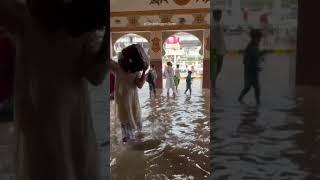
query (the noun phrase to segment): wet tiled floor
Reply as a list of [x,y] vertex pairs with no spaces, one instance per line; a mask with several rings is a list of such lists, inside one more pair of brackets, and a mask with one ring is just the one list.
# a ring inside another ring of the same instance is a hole
[[[140,101],[142,111],[143,131],[145,135],[142,145],[137,148],[124,145],[121,142],[121,134],[118,121],[116,121],[112,110],[111,119],[111,150],[113,163],[111,171],[112,179],[163,179],[199,179],[204,180],[209,178],[209,130],[209,91],[201,89],[201,80],[195,79],[192,86],[193,90],[191,97],[184,94],[185,86],[185,80],[182,80],[178,90],[178,94],[176,98],[172,98],[172,93],[168,98],[166,92],[158,91],[158,96],[150,98],[147,84],[139,91]],[[112,101],[111,107],[115,107]]]
[[12,122],[5,120],[2,119],[2,122],[0,122],[0,130],[1,134],[0,139],[0,179],[6,180],[9,179],[14,176],[13,167],[13,157],[14,143],[13,145],[14,139],[14,127]]
[[[213,140],[210,147],[213,154],[211,162],[214,168],[213,178],[218,179],[238,180],[245,179],[293,179],[319,179],[320,146],[320,122],[320,89],[316,87],[296,89],[296,96],[290,85],[289,67],[290,57],[271,57],[264,65],[264,70],[261,75],[262,93],[262,104],[258,109],[254,105],[253,93],[249,93],[246,99],[247,105],[238,105],[237,98],[242,86],[242,64],[240,57],[228,57],[225,62],[221,78],[219,79],[214,111],[211,116]],[[126,151],[128,156],[123,156],[119,141],[119,133],[116,123],[111,121],[111,141],[113,156],[117,160],[112,172],[116,175],[127,171],[128,175],[133,172],[150,175],[164,175],[172,179],[205,179],[208,175],[209,165],[207,161],[209,154],[209,92],[201,89],[201,83],[196,81],[193,86],[194,91],[191,98],[182,93],[185,85],[181,84],[179,96],[175,99],[166,97],[165,93],[160,92],[157,98],[149,98],[147,85],[140,92],[140,101],[143,114],[144,128],[147,140],[154,139],[161,141],[151,141],[151,148],[145,151]],[[109,145],[109,122],[107,121],[108,107],[105,102],[106,94],[105,87],[94,88],[90,87],[92,98],[92,109],[98,144],[104,144],[101,148],[101,160],[102,177],[107,176],[109,163],[108,153]],[[14,125],[9,122],[0,122],[0,180],[10,179],[12,174],[13,144]],[[125,164],[121,157],[136,163]]]
[[[108,107],[106,101],[107,97],[106,84],[105,82],[102,86],[96,87],[89,86],[89,89],[91,97],[91,103],[94,125],[96,132],[97,138],[97,142],[99,145],[101,165],[101,180],[106,180],[107,176],[109,176],[109,143],[109,135],[108,131],[109,127],[109,122],[107,121],[108,111]],[[14,165],[13,165],[15,145],[14,142],[15,138],[14,137],[15,133],[14,128],[14,123],[6,120],[1,119],[0,122],[0,180],[10,180],[14,178]]]
[[[263,66],[263,71],[261,74],[262,98],[262,103],[260,107],[255,107],[253,95],[252,91],[248,94],[245,100],[247,104],[241,105],[237,102],[237,98],[241,90],[243,81],[242,60],[240,57],[236,58],[227,57],[225,60],[224,69],[218,83],[218,92],[214,104],[214,111],[211,115],[211,120],[213,125],[211,129],[213,136],[211,146],[211,150],[213,154],[213,158],[211,162],[214,168],[213,178],[220,180],[243,180],[252,179],[271,180],[275,179],[284,180],[319,179],[319,166],[314,162],[319,161],[319,135],[320,130],[319,121],[319,104],[320,102],[319,89],[315,88],[309,88],[308,91],[302,92],[298,90],[296,95],[292,93],[296,91],[290,87],[290,62],[291,58],[287,56],[278,57],[274,56],[269,56]],[[312,106],[312,97],[314,101]]]

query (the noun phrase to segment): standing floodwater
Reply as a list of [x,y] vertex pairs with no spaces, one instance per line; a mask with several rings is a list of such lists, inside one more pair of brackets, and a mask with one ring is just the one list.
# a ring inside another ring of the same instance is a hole
[[139,93],[142,115],[144,138],[144,143],[131,146],[122,144],[119,122],[115,121],[114,108],[114,103],[110,102],[111,110],[111,173],[112,179],[136,179],[143,180],[145,176],[148,179],[185,179],[204,180],[209,178],[209,141],[210,137],[209,120],[209,91],[201,89],[201,80],[195,79],[192,84],[193,88],[192,97],[183,94],[186,86],[184,78],[182,80],[176,97],[167,97],[166,91],[161,93],[155,98],[150,98],[149,92],[149,88],[146,84]]
[[[238,95],[242,87],[243,79],[242,57],[227,57],[221,79],[219,81],[219,87],[215,101],[214,111],[211,115],[213,137],[211,145],[211,149],[213,152],[213,159],[211,162],[214,168],[213,178],[219,180],[247,180],[251,179],[268,180],[283,180],[287,179],[294,180],[310,179],[314,180],[320,178],[319,167],[317,162],[319,162],[319,134],[320,130],[319,121],[319,114],[310,114],[316,111],[315,107],[309,106],[315,110],[311,111],[303,110],[304,103],[303,99],[294,97],[290,88],[290,81],[289,70],[291,58],[288,56],[267,56],[261,76],[261,105],[259,108],[255,107],[253,90],[249,93],[246,99],[247,104],[242,105],[237,102]],[[315,105],[319,103],[319,99],[314,99]],[[314,94],[309,97],[320,97]]]

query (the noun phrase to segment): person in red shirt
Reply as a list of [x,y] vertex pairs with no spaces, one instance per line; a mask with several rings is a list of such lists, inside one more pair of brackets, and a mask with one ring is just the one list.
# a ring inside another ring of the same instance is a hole
[[265,24],[263,25],[268,24],[268,19],[266,14],[264,14],[260,16],[260,20],[261,24]]
[[268,25],[269,23],[269,17],[270,13],[265,13],[261,15],[260,18],[260,24],[264,26]]
[[247,24],[248,20],[248,10],[245,8],[241,8],[243,15],[243,19]]
[[[9,105],[12,103],[12,99],[14,87],[14,73],[15,53],[15,48],[11,38],[10,37],[8,33],[5,29],[0,28],[0,105],[4,106],[5,105]],[[0,108],[0,112],[1,110],[3,108]]]

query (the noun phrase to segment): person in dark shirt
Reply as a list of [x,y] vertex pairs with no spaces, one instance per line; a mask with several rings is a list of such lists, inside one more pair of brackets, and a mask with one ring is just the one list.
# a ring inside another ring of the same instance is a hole
[[192,76],[191,78],[192,71],[188,71],[188,75],[186,79],[186,88],[185,95],[189,89],[190,93],[191,96],[191,90],[192,92],[191,88],[192,80]]
[[147,75],[147,81],[149,84],[149,88],[150,98],[152,94],[152,91],[155,97],[156,95],[156,85],[157,73],[155,67],[155,65],[151,65],[151,67]]
[[243,98],[249,91],[252,86],[255,90],[255,97],[257,105],[261,104],[260,103],[260,90],[259,77],[259,73],[261,70],[260,64],[261,56],[265,54],[268,51],[261,52],[259,49],[259,45],[262,37],[262,33],[260,30],[254,29],[250,31],[251,40],[245,50],[244,55],[244,85],[244,89],[242,90],[238,100],[241,103],[243,103]]
[[14,79],[14,74],[15,54],[15,46],[10,36],[8,31],[1,27],[0,28],[0,113],[12,111],[13,109],[13,101]]

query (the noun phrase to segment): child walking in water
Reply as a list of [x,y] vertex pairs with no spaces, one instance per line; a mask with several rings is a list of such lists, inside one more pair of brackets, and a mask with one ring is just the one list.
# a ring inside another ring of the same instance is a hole
[[[115,82],[115,92],[116,114],[121,123],[122,139],[123,142],[127,142],[132,141],[136,139],[136,135],[141,131],[142,127],[140,106],[138,94],[138,88],[142,88],[146,80],[145,70],[144,69],[141,75],[141,72],[132,73],[127,71],[119,64],[112,60],[110,60],[110,68],[115,74],[116,79]],[[120,59],[122,55],[120,52],[119,59]]]
[[245,49],[244,58],[244,87],[238,99],[239,103],[243,103],[243,98],[249,91],[252,86],[254,89],[255,97],[257,105],[260,105],[260,91],[259,74],[261,70],[260,64],[261,58],[269,51],[260,51],[259,47],[262,36],[262,32],[260,30],[254,29],[250,32],[251,40]]
[[191,96],[191,90],[192,92],[191,88],[192,80],[192,76],[191,78],[192,71],[188,71],[188,75],[186,79],[186,88],[185,95],[189,89],[190,93]]

